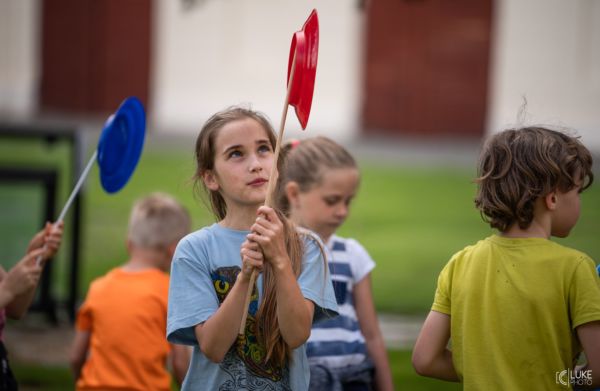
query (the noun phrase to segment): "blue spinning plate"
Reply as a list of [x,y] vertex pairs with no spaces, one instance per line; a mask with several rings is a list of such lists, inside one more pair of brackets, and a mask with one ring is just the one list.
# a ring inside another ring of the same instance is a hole
[[144,108],[141,102],[135,97],[129,97],[123,101],[118,109],[106,122],[100,136],[97,149],[98,153],[97,160],[99,166],[101,185],[107,193],[115,193],[125,186],[133,173],[140,158],[144,142],[146,125]]

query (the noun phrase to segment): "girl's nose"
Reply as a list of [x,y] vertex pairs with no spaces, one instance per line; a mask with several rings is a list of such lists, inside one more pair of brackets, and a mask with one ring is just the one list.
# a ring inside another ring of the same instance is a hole
[[250,172],[256,172],[262,170],[262,167],[260,162],[258,158],[259,157],[254,154],[253,154],[249,156],[249,165],[248,167]]

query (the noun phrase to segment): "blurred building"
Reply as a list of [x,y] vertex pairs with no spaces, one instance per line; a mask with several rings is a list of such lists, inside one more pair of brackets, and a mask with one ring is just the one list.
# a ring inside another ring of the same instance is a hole
[[[350,139],[360,136],[392,136],[426,138],[475,138],[506,127],[534,123],[576,128],[586,144],[600,151],[600,0],[305,0],[0,0],[0,115],[27,116],[50,112],[85,114],[111,112],[126,95],[138,95],[147,105],[151,128],[158,132],[196,132],[207,116],[229,105],[244,103],[267,113],[276,125],[279,121],[284,99],[289,44],[294,31],[299,29],[313,7],[319,11],[321,34],[316,87],[309,127],[312,134],[326,134],[339,139]],[[300,128],[291,114],[287,120],[291,134]],[[526,112],[518,116],[525,97],[528,103]]]

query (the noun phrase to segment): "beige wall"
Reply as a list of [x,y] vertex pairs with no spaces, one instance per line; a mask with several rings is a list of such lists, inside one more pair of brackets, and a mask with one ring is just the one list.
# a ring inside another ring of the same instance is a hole
[[[267,0],[196,0],[197,6],[184,12],[182,1],[155,1],[155,23],[153,75],[151,83],[150,125],[162,131],[195,131],[210,114],[229,105],[250,102],[254,108],[266,112],[275,124],[279,124],[285,91],[285,78],[290,40],[293,32],[299,29],[312,8],[318,7],[321,26],[320,54],[315,93],[309,127],[310,134],[327,134],[342,140],[358,135],[357,122],[359,118],[364,14],[358,7],[358,1],[338,0],[317,1]],[[528,99],[526,122],[568,126],[578,130],[586,144],[600,151],[600,0],[496,0],[494,44],[492,53],[487,131],[491,132],[519,124],[516,118],[524,96]],[[30,114],[37,108],[40,52],[40,0],[0,0],[0,113]],[[290,110],[287,132],[290,137],[298,133],[299,126]]]
[[[155,23],[157,30],[154,52],[153,114],[158,127],[169,129],[179,128],[196,130],[209,115],[230,105],[250,102],[255,109],[265,112],[275,124],[279,124],[286,92],[285,83],[290,43],[294,31],[299,30],[312,9],[318,7],[320,26],[320,43],[315,92],[308,128],[312,135],[321,132],[337,137],[346,137],[356,134],[357,128],[360,81],[362,21],[364,14],[357,6],[357,1],[336,0],[320,1],[244,0],[230,1],[198,0],[198,5],[185,13],[179,1],[156,1]],[[290,109],[286,130],[291,135],[300,128],[298,122]]]
[[495,15],[496,28],[494,32],[496,45],[493,51],[490,96],[488,115],[488,130],[492,132],[511,126],[520,125],[517,115],[525,95],[528,105],[523,124],[541,123],[577,129],[586,145],[600,151],[600,1],[594,0],[498,0]]
[[39,33],[40,27],[39,0],[0,0],[0,114],[28,115],[34,112],[37,106],[37,91],[39,80]]

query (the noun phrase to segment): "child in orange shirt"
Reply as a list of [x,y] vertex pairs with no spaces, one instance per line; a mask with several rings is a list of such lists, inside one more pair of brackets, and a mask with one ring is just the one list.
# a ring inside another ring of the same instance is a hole
[[164,194],[154,194],[135,203],[130,219],[127,245],[130,258],[125,264],[110,271],[91,283],[86,300],[78,311],[75,336],[71,356],[71,366],[76,379],[76,390],[98,389],[157,390],[170,390],[171,378],[167,370],[167,362],[169,357],[176,381],[180,384],[185,376],[189,362],[189,352],[186,346],[169,344],[166,339],[166,326],[169,277],[167,273],[176,245],[181,238],[190,231],[190,220],[188,212],[174,199]]

